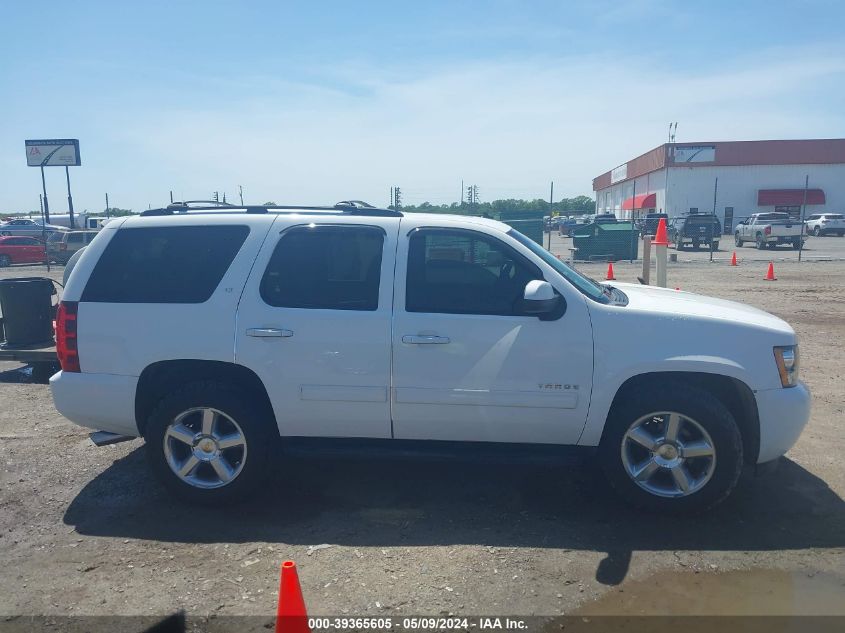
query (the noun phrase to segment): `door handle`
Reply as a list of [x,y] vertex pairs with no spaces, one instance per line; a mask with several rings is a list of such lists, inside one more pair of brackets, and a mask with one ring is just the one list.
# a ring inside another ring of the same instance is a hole
[[294,333],[291,330],[275,328],[248,328],[246,331],[247,336],[265,338],[292,337]]
[[402,342],[408,344],[446,344],[450,343],[450,337],[430,335],[404,335],[402,338]]

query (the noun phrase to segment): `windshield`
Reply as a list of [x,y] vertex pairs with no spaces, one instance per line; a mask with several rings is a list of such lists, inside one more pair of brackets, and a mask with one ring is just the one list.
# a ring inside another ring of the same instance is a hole
[[601,303],[609,303],[611,298],[611,290],[572,268],[557,258],[534,241],[512,228],[507,234],[515,239],[528,248],[553,268],[570,283],[578,289],[581,293],[594,300]]

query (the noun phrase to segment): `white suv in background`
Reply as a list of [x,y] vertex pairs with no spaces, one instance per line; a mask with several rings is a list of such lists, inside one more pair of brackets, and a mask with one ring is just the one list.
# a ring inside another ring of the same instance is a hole
[[62,370],[49,381],[58,411],[81,426],[145,437],[151,467],[169,488],[188,500],[212,503],[239,500],[258,488],[278,448],[315,447],[449,453],[513,450],[528,453],[594,454],[617,491],[636,505],[673,512],[700,512],[725,498],[735,485],[743,465],[774,461],[792,446],[809,418],[810,394],[799,380],[796,334],[784,321],[753,307],[678,291],[628,284],[599,284],[577,272],[504,223],[482,218],[403,213],[343,202],[335,207],[253,207],[185,211],[157,210],[109,223],[85,250],[69,278],[57,318],[57,341]]
[[815,236],[830,235],[834,234],[842,237],[845,233],[845,215],[837,213],[818,213],[808,217],[805,222],[806,228],[806,232]]

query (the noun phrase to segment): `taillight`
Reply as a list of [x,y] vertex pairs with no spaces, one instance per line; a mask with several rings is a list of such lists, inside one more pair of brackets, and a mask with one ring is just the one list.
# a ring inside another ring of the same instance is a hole
[[766,226],[764,230],[764,232],[766,235],[770,235],[771,233],[771,226]]
[[59,305],[56,318],[56,342],[57,354],[62,370],[66,372],[81,372],[78,351],[78,340],[77,336],[78,328],[78,302],[61,301]]

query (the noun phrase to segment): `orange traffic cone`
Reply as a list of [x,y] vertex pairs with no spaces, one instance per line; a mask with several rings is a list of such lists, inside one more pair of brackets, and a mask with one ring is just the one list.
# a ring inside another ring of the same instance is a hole
[[668,235],[667,230],[666,223],[664,218],[660,218],[654,239],[652,241],[652,245],[668,246]]
[[613,267],[613,263],[609,262],[606,276],[606,280],[615,280],[614,272]]
[[773,263],[774,262],[770,262],[769,264],[767,273],[764,279],[768,281],[774,281],[778,278],[775,277]]
[[292,561],[284,561],[281,566],[278,605],[275,632],[280,633],[310,633],[305,605],[296,568],[296,564]]
[[731,259],[730,266],[738,266],[736,254],[736,252],[734,251]]

